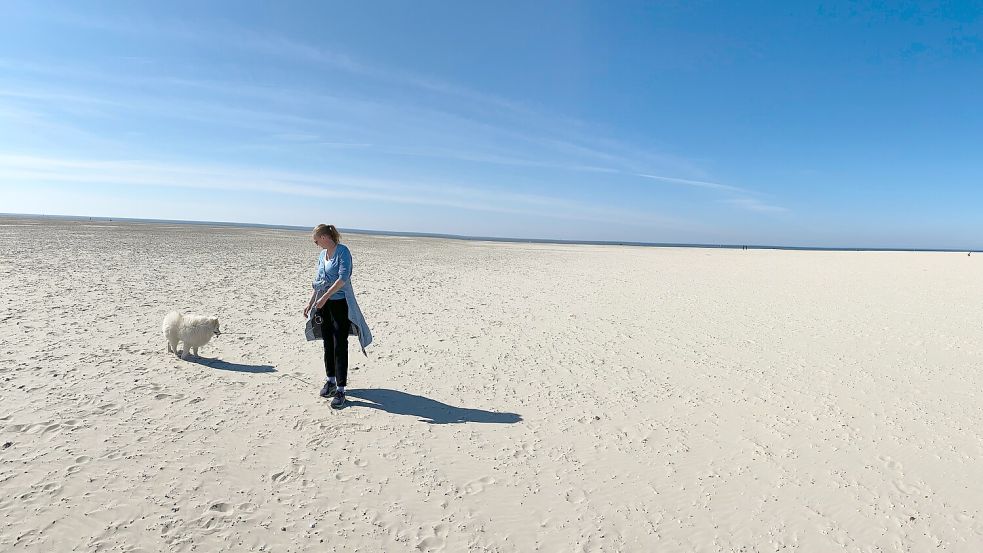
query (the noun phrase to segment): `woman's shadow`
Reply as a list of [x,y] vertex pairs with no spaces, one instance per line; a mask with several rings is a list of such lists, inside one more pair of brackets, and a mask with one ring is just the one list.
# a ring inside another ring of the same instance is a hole
[[455,407],[428,398],[390,389],[350,389],[345,392],[348,397],[348,405],[355,407],[365,407],[382,410],[393,414],[414,416],[429,424],[447,424],[472,422],[481,423],[513,424],[521,421],[522,417],[515,413],[503,413],[474,409]]

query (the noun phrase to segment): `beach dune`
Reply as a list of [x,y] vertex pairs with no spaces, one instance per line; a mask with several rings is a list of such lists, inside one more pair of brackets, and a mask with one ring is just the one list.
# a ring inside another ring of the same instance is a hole
[[[203,225],[0,218],[0,551],[726,551],[877,552],[983,550],[983,370],[983,257],[951,253],[782,251],[507,243],[349,234],[344,237],[355,257],[353,283],[375,339],[365,358],[352,343],[348,407],[336,412],[317,394],[323,379],[320,344],[304,341],[302,310],[309,296],[316,252],[307,232]],[[170,310],[215,314],[224,332],[188,362],[166,353],[159,322]]]

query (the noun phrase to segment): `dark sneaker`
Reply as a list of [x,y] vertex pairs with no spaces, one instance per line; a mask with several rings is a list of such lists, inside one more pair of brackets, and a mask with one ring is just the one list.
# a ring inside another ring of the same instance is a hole
[[326,381],[319,393],[320,396],[325,398],[333,396],[335,394],[337,387],[335,382]]
[[340,409],[345,405],[346,401],[344,392],[338,391],[336,390],[333,398],[330,403],[330,406],[335,409]]

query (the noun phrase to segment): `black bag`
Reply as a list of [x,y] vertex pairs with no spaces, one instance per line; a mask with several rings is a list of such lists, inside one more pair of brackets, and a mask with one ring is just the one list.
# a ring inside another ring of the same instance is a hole
[[318,312],[317,308],[312,306],[309,313],[305,326],[305,334],[307,341],[314,341],[322,339],[322,330],[321,326],[323,321],[321,314]]

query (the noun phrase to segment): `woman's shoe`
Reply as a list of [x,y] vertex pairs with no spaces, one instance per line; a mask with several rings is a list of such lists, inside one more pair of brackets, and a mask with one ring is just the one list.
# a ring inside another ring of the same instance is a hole
[[320,396],[326,398],[334,395],[337,389],[336,382],[326,381],[324,385],[319,393]]
[[346,404],[346,400],[344,392],[339,391],[335,390],[334,396],[330,403],[330,406],[335,409],[340,409]]

